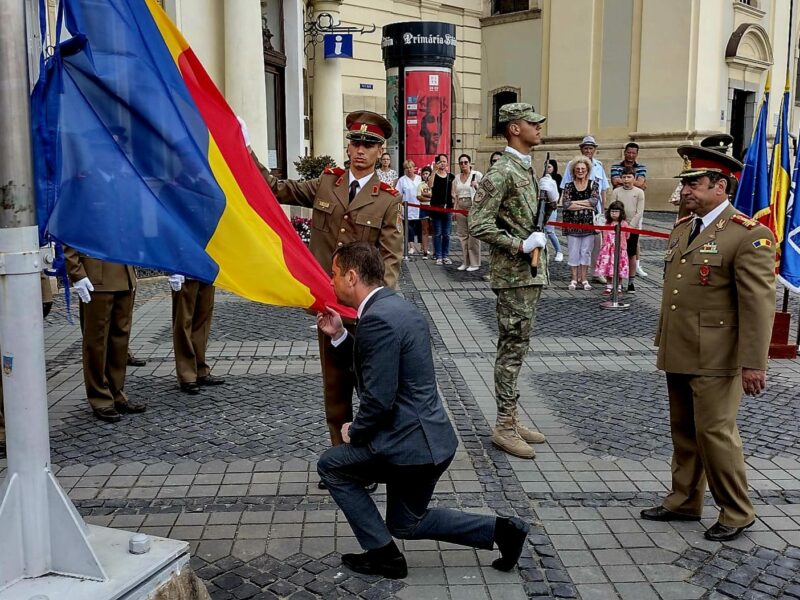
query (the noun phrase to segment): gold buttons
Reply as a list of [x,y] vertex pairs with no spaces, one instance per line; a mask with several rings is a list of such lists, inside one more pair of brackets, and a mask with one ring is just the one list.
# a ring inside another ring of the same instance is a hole
[[677,295],[679,293],[677,289],[674,289],[673,291],[673,295]]
[[676,278],[679,279],[683,278],[682,277],[682,274],[677,274]]
[[681,259],[680,263],[681,261],[681,265],[682,264],[686,263],[686,259],[684,258],[682,259]]
[[673,304],[670,308],[672,309],[670,310],[674,310],[673,311],[677,309],[677,306]]
[[709,260],[708,262],[708,259],[706,259],[702,262],[704,262],[704,264],[708,264]]
[[349,215],[344,215],[344,220],[348,220],[349,219]]
[[345,233],[346,229],[345,231],[345,228],[341,228],[340,231],[341,233]]
[[338,242],[338,244],[336,244],[340,247],[343,246],[343,242]]
[[368,220],[366,223],[367,225],[371,225],[371,221]]
[[720,325],[724,325],[724,321],[720,321],[719,325],[720,323]]

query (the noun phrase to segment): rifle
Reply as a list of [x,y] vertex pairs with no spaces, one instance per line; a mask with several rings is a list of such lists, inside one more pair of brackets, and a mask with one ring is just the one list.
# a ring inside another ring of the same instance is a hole
[[[547,213],[545,208],[549,203],[549,198],[544,190],[540,189],[539,192],[535,221],[534,231],[542,231],[546,222]],[[540,260],[541,248],[535,248],[531,254],[531,273],[533,277],[537,277]],[[543,174],[547,174],[547,168],[550,158],[550,153],[548,152],[545,160]]]

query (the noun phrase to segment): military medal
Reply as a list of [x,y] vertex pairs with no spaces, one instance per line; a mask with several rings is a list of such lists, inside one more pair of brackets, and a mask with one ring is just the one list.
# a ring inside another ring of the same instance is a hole
[[323,201],[319,201],[318,203],[320,208],[326,209],[330,207],[330,203]]
[[717,245],[715,240],[711,240],[711,241],[703,245],[699,252],[702,254],[717,254],[718,252]]
[[707,286],[709,283],[709,279],[711,270],[709,266],[705,264],[700,266],[699,270],[700,278],[700,285]]

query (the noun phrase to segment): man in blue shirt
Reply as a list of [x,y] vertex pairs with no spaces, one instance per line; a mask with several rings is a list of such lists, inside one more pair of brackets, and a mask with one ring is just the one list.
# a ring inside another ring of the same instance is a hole
[[647,169],[645,165],[637,162],[639,150],[639,145],[634,142],[629,142],[624,149],[623,160],[617,163],[612,164],[610,172],[611,178],[611,183],[614,189],[622,185],[622,171],[624,167],[631,167],[634,171],[634,187],[646,190],[646,183]]

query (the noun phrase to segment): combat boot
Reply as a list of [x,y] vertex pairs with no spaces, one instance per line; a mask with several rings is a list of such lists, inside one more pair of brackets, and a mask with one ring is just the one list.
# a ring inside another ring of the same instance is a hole
[[544,443],[546,439],[545,435],[533,429],[527,427],[520,422],[516,413],[513,414],[513,422],[515,430],[524,441],[530,444],[535,444]]
[[498,418],[497,423],[492,434],[492,443],[507,453],[521,458],[530,459],[535,458],[535,452],[533,448],[525,442],[515,428],[511,417],[504,418]]

